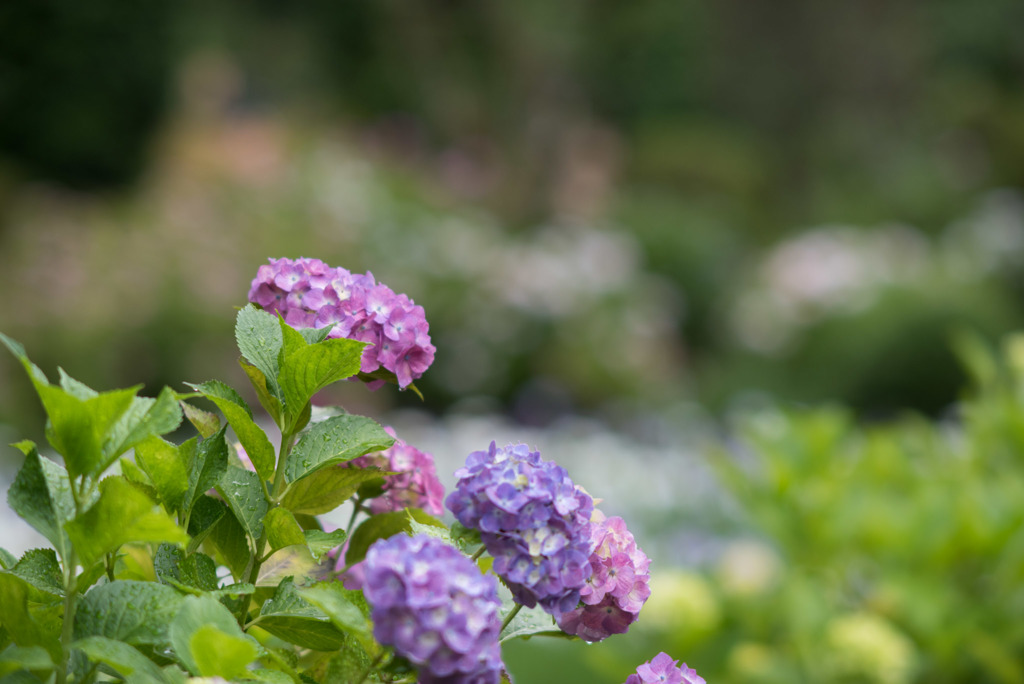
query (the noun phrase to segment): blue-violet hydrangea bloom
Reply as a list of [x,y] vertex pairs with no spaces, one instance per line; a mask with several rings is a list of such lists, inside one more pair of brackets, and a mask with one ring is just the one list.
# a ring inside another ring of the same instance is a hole
[[591,642],[601,641],[611,635],[625,633],[638,616],[639,611],[650,595],[649,559],[638,546],[622,518],[616,516],[608,518],[600,511],[595,509],[592,519],[591,535],[595,548],[589,560],[593,571],[581,591],[581,602],[576,608],[558,617],[558,623],[562,630]]
[[[328,336],[334,338],[342,337],[370,343],[364,350],[361,359],[361,372],[370,374],[382,367],[395,374],[400,387],[405,387],[421,376],[433,362],[436,349],[432,344],[423,308],[403,294],[396,294],[384,284],[376,283],[372,274],[358,275],[339,267],[331,267],[318,259],[304,258],[295,259],[281,258],[260,266],[248,294],[249,301],[272,313],[280,313],[288,324],[294,327],[321,327],[333,326]],[[382,379],[367,383],[374,389],[385,383]]]
[[678,660],[672,659],[668,654],[661,652],[651,660],[638,667],[636,673],[628,676],[624,684],[706,684],[705,679],[697,675],[696,671],[684,664],[677,667]]
[[503,668],[498,640],[501,625],[500,606],[495,577],[481,573],[476,564],[453,547],[439,539],[422,534],[412,537],[400,534],[375,542],[369,549],[363,562],[363,592],[371,607],[374,636],[380,643],[393,646],[396,652],[418,666],[421,684],[498,684]]
[[581,592],[592,572],[589,559],[594,546],[590,532],[590,518],[593,511],[593,499],[574,484],[564,469],[521,444],[498,448],[493,441],[488,450],[472,452],[467,458],[466,465],[455,472],[457,488],[446,498],[446,504],[461,524],[468,528],[479,530],[486,549],[494,558],[493,571],[505,581],[517,602],[531,608],[538,605],[556,617],[577,607]]
[[401,510],[405,508],[420,508],[432,515],[439,516],[443,514],[444,487],[437,475],[433,456],[409,445],[398,437],[392,427],[385,427],[386,431],[397,440],[386,450],[365,455],[352,460],[349,465],[359,467],[377,467],[396,474],[386,476],[382,494],[369,502],[369,511],[374,514]]

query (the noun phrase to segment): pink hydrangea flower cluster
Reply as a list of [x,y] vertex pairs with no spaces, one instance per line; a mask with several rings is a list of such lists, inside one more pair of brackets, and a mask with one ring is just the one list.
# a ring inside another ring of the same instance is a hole
[[596,546],[589,559],[593,572],[580,592],[580,604],[572,610],[557,617],[561,630],[590,642],[600,641],[613,634],[625,633],[638,616],[640,610],[650,595],[650,560],[638,546],[622,518],[616,516],[609,518],[595,508],[591,521],[591,540]]
[[682,666],[677,666],[678,661],[671,658],[668,654],[661,652],[651,660],[639,666],[635,674],[628,675],[625,684],[706,684],[705,679],[699,676],[694,669],[688,667],[684,662]]
[[[361,361],[361,372],[370,374],[382,367],[397,376],[399,386],[404,388],[422,375],[433,361],[436,349],[431,343],[424,310],[404,294],[397,294],[384,284],[376,283],[372,274],[353,274],[341,267],[331,267],[318,259],[304,258],[294,259],[280,258],[260,267],[249,291],[249,301],[272,313],[280,313],[288,324],[294,327],[321,327],[333,326],[328,336],[334,338],[342,337],[370,343],[364,350]],[[379,387],[384,381],[373,381],[371,387]]]
[[396,474],[386,476],[382,495],[371,500],[369,504],[370,512],[376,514],[410,508],[420,508],[432,515],[439,516],[443,514],[444,487],[437,475],[433,456],[409,445],[398,437],[392,427],[384,428],[397,441],[385,451],[373,453],[351,460],[350,465],[360,467],[377,467]]

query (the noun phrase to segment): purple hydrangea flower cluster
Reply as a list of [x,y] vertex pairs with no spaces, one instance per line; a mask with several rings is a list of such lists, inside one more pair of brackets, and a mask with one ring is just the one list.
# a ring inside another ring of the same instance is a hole
[[470,453],[464,467],[456,471],[456,489],[447,497],[446,504],[463,526],[480,531],[485,548],[494,558],[493,570],[506,582],[517,602],[530,608],[540,603],[544,610],[556,616],[576,608],[580,593],[592,571],[589,560],[593,545],[590,534],[590,517],[593,510],[593,498],[574,485],[565,470],[521,444],[498,448],[492,441],[489,450]]
[[[288,324],[294,327],[322,327],[333,325],[328,337],[343,337],[370,343],[364,350],[361,360],[361,372],[371,373],[383,366],[397,377],[399,386],[404,388],[422,375],[433,361],[436,349],[432,344],[423,308],[403,294],[397,294],[384,284],[376,283],[372,274],[356,275],[341,267],[334,268],[317,259],[304,258],[294,259],[274,259],[259,268],[248,295],[249,301],[273,313],[280,313]],[[374,388],[381,386],[384,381],[374,381],[368,384]]]
[[384,428],[397,441],[385,451],[368,454],[350,461],[351,465],[359,467],[377,467],[396,474],[386,476],[382,495],[371,500],[369,506],[370,511],[375,514],[401,510],[408,507],[420,508],[434,516],[440,516],[443,512],[444,487],[437,475],[433,456],[409,445],[398,437],[392,427]]
[[592,518],[591,535],[595,548],[589,559],[593,572],[580,592],[581,602],[576,608],[560,616],[557,621],[562,630],[591,642],[601,641],[611,635],[625,633],[638,616],[640,609],[650,595],[649,559],[638,546],[621,517],[606,518],[599,510],[595,510]]
[[498,684],[503,668],[498,640],[501,624],[496,581],[493,576],[481,574],[477,565],[453,547],[436,538],[421,534],[413,537],[401,534],[375,542],[369,549],[363,563],[363,592],[370,605],[375,637],[380,643],[394,646],[396,651],[419,667],[419,682],[426,684]]
[[638,667],[636,673],[628,676],[624,684],[706,684],[706,681],[684,663],[677,667],[678,660],[672,659],[668,654],[661,652],[654,658]]

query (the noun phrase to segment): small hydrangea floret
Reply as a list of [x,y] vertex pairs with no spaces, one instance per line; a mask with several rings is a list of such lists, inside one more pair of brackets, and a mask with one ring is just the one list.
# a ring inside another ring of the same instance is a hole
[[443,514],[444,487],[437,475],[434,459],[430,454],[419,450],[400,439],[391,427],[384,428],[395,439],[395,443],[386,450],[365,455],[350,461],[350,466],[363,467],[376,467],[393,474],[384,476],[383,494],[369,501],[369,511],[374,514],[397,511],[407,508],[420,508],[431,515],[438,516]]
[[419,682],[426,684],[498,684],[503,668],[498,640],[501,626],[496,578],[481,573],[475,564],[453,547],[436,538],[421,534],[413,537],[400,534],[377,542],[370,547],[362,565],[364,594],[371,607],[375,638],[382,644],[393,646],[397,652],[419,668]]
[[651,660],[639,666],[635,674],[628,675],[625,684],[706,684],[706,681],[684,663],[677,667],[678,660],[672,659],[668,654],[661,652]]
[[[433,361],[436,349],[432,344],[423,308],[403,294],[396,294],[386,285],[376,282],[372,274],[358,275],[340,267],[331,267],[318,259],[302,258],[296,259],[280,258],[260,267],[248,293],[249,301],[272,313],[278,313],[293,327],[332,327],[328,337],[343,337],[369,343],[361,356],[361,372],[369,374],[383,367],[394,374],[400,387],[406,387],[423,374]],[[381,386],[384,380],[374,380],[367,384],[374,388]]]
[[521,444],[498,448],[493,441],[488,450],[470,453],[464,467],[456,471],[456,487],[445,503],[463,526],[480,531],[482,541],[494,560],[493,569],[507,584],[517,602],[527,607],[538,605],[556,617],[575,608],[580,601],[581,591],[592,572],[589,560],[593,547],[589,522],[593,509],[593,499],[573,483],[564,469]]
[[616,516],[608,518],[599,510],[595,510],[592,518],[591,538],[595,546],[589,560],[593,571],[580,593],[581,601],[576,608],[559,616],[558,623],[562,630],[591,642],[601,641],[611,635],[625,633],[638,616],[642,607],[650,595],[649,557],[638,547],[622,518]]

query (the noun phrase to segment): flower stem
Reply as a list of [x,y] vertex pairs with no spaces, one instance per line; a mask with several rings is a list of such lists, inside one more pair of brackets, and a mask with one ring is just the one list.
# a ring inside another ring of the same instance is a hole
[[470,559],[475,562],[484,554],[486,550],[485,546],[481,545],[479,549],[473,553]]
[[510,611],[506,616],[502,623],[499,633],[504,631],[506,627],[507,627],[522,608],[522,604],[516,604]]

